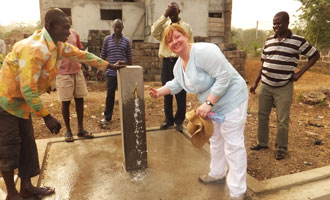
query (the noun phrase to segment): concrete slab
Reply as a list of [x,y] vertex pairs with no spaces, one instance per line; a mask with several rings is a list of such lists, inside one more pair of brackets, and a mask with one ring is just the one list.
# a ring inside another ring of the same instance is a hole
[[302,185],[314,182],[325,180],[330,178],[330,166],[327,166],[319,168],[293,174],[289,175],[282,176],[270,179],[260,181],[256,181],[255,179],[250,176],[247,179],[248,184],[250,189],[255,193],[257,194],[262,193],[266,193],[272,191],[277,191],[283,189],[288,189],[288,188]]
[[147,132],[148,166],[146,170],[129,173],[124,170],[123,163],[124,162],[121,135],[115,135],[96,138],[92,140],[78,140],[73,143],[57,142],[51,143],[48,148],[47,155],[47,159],[44,163],[38,185],[50,185],[56,187],[56,194],[44,199],[77,199],[118,200],[133,199],[137,200],[172,199],[224,199],[228,192],[224,184],[211,185],[207,185],[200,184],[197,180],[198,176],[209,171],[209,157],[205,152],[194,148],[184,136],[173,130],[155,131]]
[[330,167],[327,166],[302,172],[284,176],[274,178],[261,181],[257,181],[250,176],[247,177],[247,184],[252,194],[253,199],[260,200],[286,200],[290,199],[309,200],[330,200]]
[[[77,137],[75,142],[71,144],[64,143],[63,138],[57,138],[37,140],[40,163],[42,174],[32,179],[33,185],[50,185],[56,187],[56,194],[46,199],[118,199],[188,199],[224,199],[228,192],[224,185],[210,185],[206,186],[198,183],[197,178],[200,174],[207,172],[209,168],[209,145],[205,145],[200,149],[193,148],[186,133],[182,135],[172,129],[160,132],[158,127],[147,129],[148,157],[149,168],[145,171],[139,171],[127,174],[123,167],[123,156],[121,136],[120,131],[97,134],[94,140],[79,140]],[[330,166],[324,167],[294,174],[261,181],[258,181],[247,174],[248,199],[259,200],[304,199],[325,200],[330,199]],[[0,178],[0,199],[5,199],[6,194],[5,186],[2,178]],[[20,181],[16,178],[18,190]]]

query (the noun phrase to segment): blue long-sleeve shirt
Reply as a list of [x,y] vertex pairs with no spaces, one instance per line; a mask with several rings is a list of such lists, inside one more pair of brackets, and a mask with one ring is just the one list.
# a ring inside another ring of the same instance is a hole
[[190,93],[196,93],[201,103],[205,102],[210,93],[220,98],[215,104],[212,109],[213,112],[217,112],[221,114],[226,114],[232,111],[245,101],[248,99],[248,90],[245,81],[227,60],[221,51],[216,45],[209,43],[196,43],[192,45],[189,59],[186,70],[186,73],[190,83],[194,87],[191,91],[185,84],[181,59],[178,59],[173,69],[174,79],[166,83],[166,85],[170,90],[172,95],[179,92],[183,89]]

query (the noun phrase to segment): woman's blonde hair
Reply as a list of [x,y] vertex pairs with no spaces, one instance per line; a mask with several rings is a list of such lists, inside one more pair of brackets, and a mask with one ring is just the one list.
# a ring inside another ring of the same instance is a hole
[[167,43],[168,39],[172,37],[173,33],[173,31],[177,31],[187,38],[188,38],[188,42],[192,42],[190,40],[190,38],[187,32],[177,23],[172,23],[172,24],[166,27],[163,33],[163,36],[162,41],[164,42],[164,46],[167,48],[168,48],[168,44]]

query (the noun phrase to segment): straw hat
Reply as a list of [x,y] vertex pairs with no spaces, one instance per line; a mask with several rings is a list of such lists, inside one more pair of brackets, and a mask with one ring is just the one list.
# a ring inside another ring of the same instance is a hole
[[209,118],[204,119],[201,117],[196,115],[196,111],[192,109],[192,111],[186,113],[186,118],[189,120],[187,126],[187,130],[190,134],[192,137],[191,136],[191,141],[194,146],[198,148],[200,148],[207,142],[208,142],[213,133],[213,124],[211,119]]

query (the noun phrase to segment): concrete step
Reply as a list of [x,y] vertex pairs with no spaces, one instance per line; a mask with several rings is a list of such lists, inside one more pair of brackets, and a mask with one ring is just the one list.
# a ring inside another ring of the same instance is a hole
[[329,200],[330,198],[330,179],[328,178],[326,179],[317,181],[291,187],[291,188],[279,190],[271,193],[269,194],[265,194],[261,195],[258,199],[263,200]]
[[248,186],[250,190],[251,196],[253,199],[262,200],[312,200],[330,200],[330,165],[325,167],[319,168],[298,173],[290,175],[283,176],[261,181],[258,181],[250,176],[248,176]]

